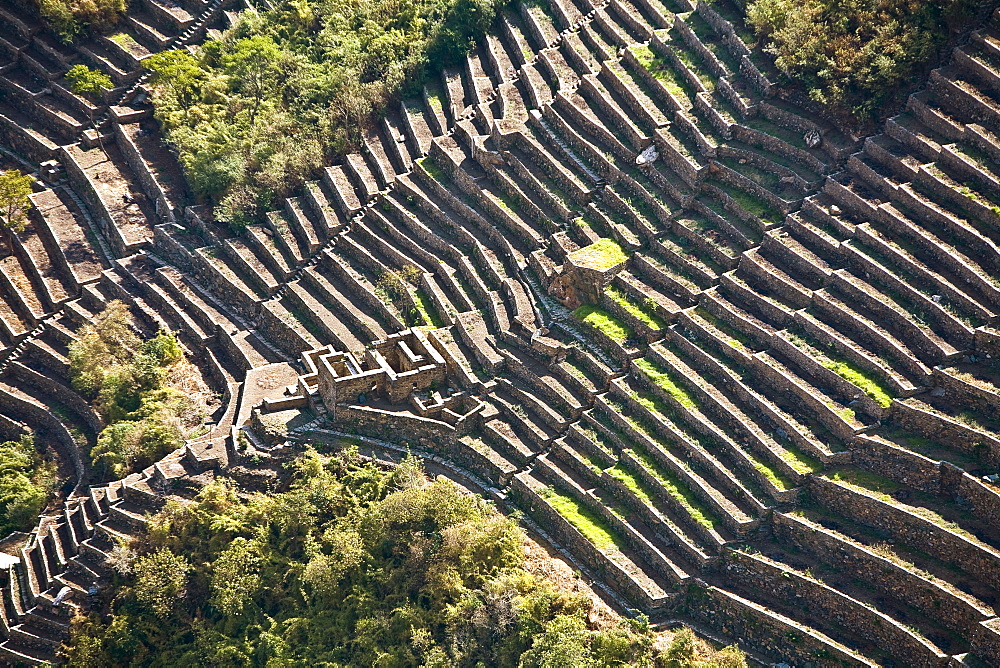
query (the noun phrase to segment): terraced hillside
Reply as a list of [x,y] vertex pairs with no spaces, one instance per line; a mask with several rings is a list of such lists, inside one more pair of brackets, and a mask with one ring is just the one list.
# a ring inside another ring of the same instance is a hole
[[[31,222],[0,261],[0,429],[34,431],[75,466],[77,487],[57,512],[46,514],[1,571],[0,650],[9,661],[48,661],[66,634],[68,618],[48,605],[64,585],[81,605],[93,584],[106,582],[113,539],[141,531],[148,513],[172,495],[185,497],[230,465],[269,455],[261,426],[301,411],[279,442],[355,437],[374,450],[409,447],[526,518],[532,530],[567,552],[612,598],[659,621],[682,618],[738,643],[762,660],[815,665],[1000,665],[1000,488],[981,477],[1000,470],[1000,376],[992,365],[1000,344],[1000,15],[983,24],[878,136],[856,141],[778,94],[772,65],[752,44],[737,4],[680,0],[539,0],[511,6],[462,68],[448,69],[386,116],[354,154],[238,236],[191,204],[174,157],[160,142],[143,86],[142,57],[223,30],[245,5],[141,0],[116,34],[67,47],[52,41],[9,0],[0,6],[0,133],[4,161],[40,173]],[[113,298],[129,303],[141,329],[171,328],[225,401],[210,431],[155,466],[112,484],[89,488],[86,451],[103,425],[92,408],[69,388],[67,353],[75,329]],[[325,409],[304,374],[322,349],[357,353],[412,326],[424,329],[457,391],[477,400],[467,420],[443,419],[444,388],[432,387],[391,402],[354,394]],[[107,72],[119,87],[98,108],[69,92],[62,75],[78,61]],[[598,294],[572,293],[574,268],[610,253]],[[269,398],[299,377],[300,397]]]

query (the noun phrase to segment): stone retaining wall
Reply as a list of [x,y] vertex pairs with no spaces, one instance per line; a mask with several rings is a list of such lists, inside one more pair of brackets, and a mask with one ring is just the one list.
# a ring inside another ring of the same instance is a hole
[[809,479],[809,492],[813,500],[822,506],[887,534],[892,540],[915,546],[931,555],[946,560],[992,587],[1000,587],[1000,553],[986,545],[974,541],[929,520],[914,514],[905,508],[881,500],[871,495],[822,477],[814,476]]
[[726,548],[722,554],[728,573],[744,587],[763,594],[767,598],[781,602],[795,602],[795,606],[805,606],[811,614],[828,622],[847,627],[884,651],[889,652],[908,666],[943,667],[950,658],[932,644],[888,616],[816,580],[780,566],[760,556]]

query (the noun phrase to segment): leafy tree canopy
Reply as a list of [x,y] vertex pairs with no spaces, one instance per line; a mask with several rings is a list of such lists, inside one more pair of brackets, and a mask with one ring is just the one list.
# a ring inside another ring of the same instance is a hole
[[792,80],[803,86],[813,100],[828,105],[835,111],[862,121],[874,116],[908,79],[922,73],[922,69],[949,38],[951,31],[969,21],[979,4],[973,0],[757,0],[747,6],[747,21],[764,41],[766,50],[774,55],[777,68]]
[[218,218],[240,227],[274,204],[276,198],[287,196],[316,170],[358,145],[362,130],[399,95],[418,87],[428,66],[454,63],[467,52],[471,41],[489,27],[502,0],[285,0],[266,13],[247,12],[220,40],[208,40],[195,55],[183,50],[163,52],[144,61],[154,75],[156,113],[179,156],[193,190],[202,201],[215,205]]
[[43,461],[38,452],[34,439],[28,435],[17,441],[0,442],[0,538],[14,531],[25,531],[34,525],[40,512],[44,509],[55,483],[55,468],[53,463]]
[[188,431],[202,422],[210,395],[195,367],[186,360],[175,334],[163,331],[145,341],[131,328],[131,316],[126,304],[114,299],[94,321],[81,327],[69,351],[71,379],[74,389],[92,401],[107,424],[91,453],[92,461],[116,476],[123,476],[136,464],[147,465],[181,445]]
[[[524,567],[523,534],[517,524],[445,480],[427,481],[418,462],[409,458],[398,469],[386,470],[361,460],[351,448],[326,461],[311,450],[293,464],[294,478],[286,492],[241,498],[224,480],[211,484],[189,505],[170,503],[152,521],[149,536],[134,545],[136,557],[120,571],[127,573],[106,617],[95,615],[78,625],[67,653],[69,665],[356,666],[652,666],[654,659],[652,634],[642,619],[595,628],[586,622],[592,600],[531,575]],[[746,663],[684,663],[682,652],[671,666],[745,666]]]
[[24,231],[27,221],[27,214],[30,209],[31,203],[29,196],[32,192],[32,186],[33,178],[29,175],[24,175],[17,169],[0,172],[0,225],[7,229],[19,232]]

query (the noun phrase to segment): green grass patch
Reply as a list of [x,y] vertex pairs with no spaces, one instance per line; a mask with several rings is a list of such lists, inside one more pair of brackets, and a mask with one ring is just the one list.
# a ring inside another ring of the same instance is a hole
[[628,260],[628,255],[621,245],[609,238],[603,238],[568,255],[569,259],[577,265],[600,271],[605,271]]
[[636,497],[646,505],[652,507],[654,503],[651,492],[635,475],[623,468],[622,464],[620,463],[607,470],[608,474],[620,482],[637,496]]
[[413,290],[411,294],[418,313],[425,326],[432,328],[438,328],[444,326],[444,324],[437,315],[435,310],[431,306],[425,294],[420,290]]
[[666,322],[656,314],[652,305],[644,303],[638,304],[630,300],[628,295],[615,287],[610,286],[605,289],[605,294],[614,302],[620,306],[627,312],[654,330],[661,330],[666,328]]
[[884,408],[890,407],[893,397],[883,384],[869,377],[862,371],[849,362],[827,360],[822,362],[823,366],[860,388],[877,403]]
[[670,475],[663,472],[659,466],[648,454],[634,451],[629,451],[663,487],[667,493],[685,509],[696,523],[713,531],[718,523],[717,518],[698,500],[688,486],[675,479]]
[[815,473],[823,469],[823,464],[811,456],[805,454],[798,448],[792,445],[783,445],[784,450],[780,453],[783,460],[789,464],[795,471],[801,474]]
[[597,306],[587,304],[582,306],[573,311],[574,317],[586,324],[600,331],[617,343],[621,344],[634,336],[634,332],[629,326]]
[[[642,407],[654,414],[658,414],[664,416],[669,416],[673,414],[673,409],[661,400],[659,398],[646,395],[642,395],[636,392],[631,394],[631,398],[635,400]],[[651,433],[650,430],[643,428],[646,433]]]
[[417,162],[435,181],[446,181],[448,177],[432,159],[426,156],[417,160]]
[[687,391],[675,383],[672,377],[667,370],[649,358],[643,358],[635,361],[636,366],[645,374],[660,388],[666,392],[683,406],[689,408],[694,408],[698,406],[698,401]]
[[609,530],[601,518],[572,498],[557,491],[550,487],[545,487],[539,490],[540,496],[592,543],[600,551],[614,551],[622,548],[621,540]]
[[779,490],[785,490],[793,488],[795,485],[788,477],[768,464],[747,453],[755,469],[760,473]]
[[856,469],[844,469],[833,473],[831,479],[868,493],[885,501],[893,502],[891,494],[899,489],[900,485],[886,478],[867,471]]
[[647,46],[639,44],[628,48],[640,64],[645,69],[665,87],[668,91],[682,102],[693,104],[693,96],[689,90],[687,84],[664,58],[655,53]]

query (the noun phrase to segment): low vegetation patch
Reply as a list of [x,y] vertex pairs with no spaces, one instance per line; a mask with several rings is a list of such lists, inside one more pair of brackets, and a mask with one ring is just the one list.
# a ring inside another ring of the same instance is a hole
[[775,65],[790,81],[803,87],[811,99],[826,105],[836,113],[864,121],[874,117],[905,87],[924,74],[924,70],[955,30],[960,29],[974,17],[978,4],[975,0],[942,0],[935,2],[911,0],[756,0],[748,5],[746,18],[769,53],[775,57]]
[[670,373],[660,365],[648,358],[643,358],[635,361],[636,366],[659,387],[666,392],[684,407],[693,408],[698,407],[698,401],[687,390],[675,383]]
[[823,469],[823,464],[812,456],[807,455],[798,448],[785,442],[782,446],[781,458],[787,463],[797,472],[801,474],[815,473]]
[[822,365],[858,387],[884,408],[888,408],[893,398],[887,389],[879,382],[869,377],[855,366],[847,362],[830,360],[825,360]]
[[[64,658],[70,666],[128,665],[297,666],[650,666],[654,664],[653,635],[644,619],[620,620],[591,615],[593,599],[564,585],[533,575],[525,556],[525,535],[518,525],[481,500],[444,480],[430,481],[413,458],[391,471],[362,460],[349,448],[326,461],[311,450],[293,464],[293,478],[287,491],[243,497],[227,481],[214,481],[190,504],[169,503],[151,522],[149,534],[115,553],[120,586],[104,613],[77,620]],[[559,507],[571,505],[552,495]]]
[[655,303],[637,303],[632,300],[630,296],[613,286],[609,286],[604,292],[612,301],[620,306],[627,312],[654,330],[661,330],[666,328],[666,322],[656,314],[655,307]]
[[540,495],[564,518],[586,537],[599,551],[617,551],[621,546],[619,538],[612,533],[598,516],[571,497],[561,493],[550,487],[546,487],[540,490]]
[[794,487],[794,483],[787,476],[770,465],[762,461],[751,455],[748,455],[754,468],[759,472],[778,490],[787,490]]
[[216,217],[238,228],[252,221],[299,186],[324,164],[330,164],[359,146],[363,132],[384,109],[403,95],[417,92],[431,63],[437,67],[461,61],[473,40],[489,27],[502,0],[402,0],[390,3],[348,0],[287,0],[264,12],[244,11],[234,27],[194,51],[173,50],[154,55],[144,62],[152,70],[156,115],[168,139],[176,148],[192,190],[201,201],[215,206]]
[[94,467],[119,478],[138,467],[147,466],[181,445],[191,431],[202,425],[215,399],[195,366],[186,359],[174,333],[162,332],[144,341],[131,329],[131,316],[125,304],[115,299],[91,322],[81,327],[69,349],[70,373],[73,387],[92,402],[106,424],[90,454]]
[[707,510],[688,487],[662,471],[660,466],[646,453],[631,451],[632,455],[661,483],[668,494],[687,511],[693,520],[698,524],[709,530],[713,530],[717,524],[717,520],[711,512]]
[[634,332],[629,326],[597,306],[586,304],[573,311],[573,315],[582,322],[600,331],[619,344],[623,344],[628,340],[634,337]]
[[602,238],[593,243],[569,254],[569,258],[575,263],[582,266],[600,271],[608,270],[626,261],[628,256],[624,248],[613,239]]

